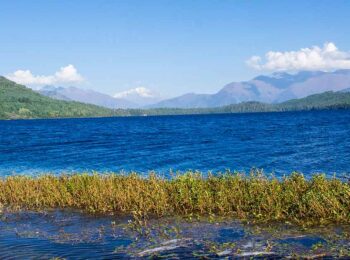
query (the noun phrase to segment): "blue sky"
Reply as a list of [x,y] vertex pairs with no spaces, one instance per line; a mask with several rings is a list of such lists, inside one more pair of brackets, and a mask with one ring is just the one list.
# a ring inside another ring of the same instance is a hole
[[[247,60],[256,55],[262,57],[269,51],[295,51],[316,45],[321,48],[327,42],[333,42],[347,60],[350,47],[350,1],[263,1],[203,1],[165,1],[90,1],[84,0],[30,1],[2,0],[0,4],[0,75],[8,75],[18,70],[29,70],[34,75],[51,75],[70,64],[67,72],[78,73],[84,81],[75,78],[78,85],[111,94],[141,86],[151,89],[168,97],[190,92],[213,93],[229,82],[247,80],[258,74],[273,72],[279,68],[275,66],[259,66],[260,70],[246,64]],[[64,81],[55,80],[57,84]]]

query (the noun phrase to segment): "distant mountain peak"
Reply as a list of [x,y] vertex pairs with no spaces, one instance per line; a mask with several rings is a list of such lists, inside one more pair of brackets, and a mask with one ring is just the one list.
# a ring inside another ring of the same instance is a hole
[[239,82],[234,82],[227,84],[220,90],[216,93],[211,95],[195,94],[189,94],[166,100],[152,106],[153,107],[176,107],[180,108],[199,107],[210,107],[223,106],[231,104],[235,104],[242,102],[254,101],[268,103],[277,103],[296,98],[303,98],[309,95],[316,94],[328,91],[340,91],[350,86],[350,70],[339,70],[334,72],[312,71],[299,71],[294,73],[283,71],[276,72],[269,75],[260,75],[249,81]]

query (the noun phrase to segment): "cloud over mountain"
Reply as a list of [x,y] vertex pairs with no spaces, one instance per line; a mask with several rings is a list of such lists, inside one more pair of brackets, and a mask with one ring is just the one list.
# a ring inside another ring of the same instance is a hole
[[264,58],[257,56],[253,56],[245,62],[246,64],[251,67],[258,70],[279,71],[298,71],[302,70],[313,71],[317,70],[328,71],[339,69],[350,69],[350,51],[340,51],[333,42],[328,42],[323,45],[323,47],[313,46],[310,48],[303,48],[297,51],[285,51],[287,52],[270,51],[266,53]]
[[84,78],[79,74],[77,70],[73,65],[69,64],[68,66],[62,67],[56,72],[52,75],[35,75],[29,70],[18,70],[6,76],[9,79],[17,83],[25,85],[44,85],[63,84],[67,84],[78,83],[84,81]]
[[120,92],[115,94],[114,97],[119,98],[123,98],[127,97],[131,95],[136,95],[147,98],[151,98],[155,96],[155,95],[150,89],[143,87],[139,87],[135,88]]
[[116,93],[113,98],[121,98],[140,105],[140,106],[144,106],[152,104],[158,102],[161,98],[159,94],[145,87],[138,87]]

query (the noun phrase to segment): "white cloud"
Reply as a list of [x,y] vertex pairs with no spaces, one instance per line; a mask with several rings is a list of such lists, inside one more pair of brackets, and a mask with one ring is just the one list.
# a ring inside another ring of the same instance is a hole
[[63,67],[52,75],[33,75],[30,70],[18,70],[6,76],[9,79],[19,84],[28,85],[50,85],[59,84],[74,83],[78,83],[84,81],[84,78],[79,74],[77,70],[74,66],[70,64],[70,65]]
[[139,96],[145,98],[154,98],[155,96],[155,95],[150,89],[143,87],[138,87],[136,88],[135,88],[120,92],[115,94],[114,97],[117,98],[126,98],[132,96]]
[[267,52],[264,59],[259,56],[253,56],[245,62],[246,64],[251,67],[258,70],[281,71],[318,70],[328,71],[338,69],[350,69],[350,52],[342,51],[339,50],[334,43],[328,42],[323,45],[323,47],[315,46],[308,48],[303,48],[297,51],[280,52],[272,51]]

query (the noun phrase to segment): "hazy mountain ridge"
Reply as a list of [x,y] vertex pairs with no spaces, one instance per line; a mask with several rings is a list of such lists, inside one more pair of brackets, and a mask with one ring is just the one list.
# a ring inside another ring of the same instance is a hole
[[187,94],[160,102],[149,107],[189,108],[210,107],[216,107],[243,102],[256,101],[266,103],[278,103],[297,98],[302,98],[311,95],[328,91],[340,91],[350,87],[350,70],[339,70],[333,72],[311,71],[303,71],[293,74],[284,72],[274,73],[269,76],[262,75],[256,77],[249,81],[229,83],[215,94],[194,94],[196,93]]
[[[72,101],[76,101],[101,106],[112,109],[129,108],[140,108],[160,101],[159,96],[152,92],[148,89],[141,87],[118,93],[114,97],[94,90],[75,87],[67,87],[45,86],[38,90],[37,90],[40,94],[56,99],[61,100]],[[145,93],[138,93],[136,90],[149,91]]]
[[75,87],[60,87],[46,86],[39,90],[39,93],[59,100],[76,101],[105,107],[113,109],[122,108],[203,108],[218,107],[245,102],[253,101],[265,103],[280,103],[292,99],[302,98],[311,95],[328,91],[341,91],[350,87],[350,70],[340,70],[332,72],[312,71],[302,71],[294,74],[283,72],[277,72],[270,75],[260,75],[248,81],[238,82],[233,82],[226,85],[216,93],[212,94],[203,94],[189,93],[173,98],[162,100],[150,90],[143,87],[141,87],[118,93],[114,97],[92,90],[82,89]]
[[346,93],[350,92],[350,88],[345,88],[347,89],[344,89],[338,92],[344,93]]
[[78,87],[64,87],[46,86],[37,91],[41,94],[55,99],[62,100],[70,100],[89,104],[93,104],[99,106],[101,106],[113,109],[122,108],[134,108],[138,107],[138,105],[124,99],[116,98],[110,96],[93,90],[77,88]]
[[72,100],[60,92],[65,88],[61,87],[46,86],[37,91],[38,92],[43,95],[54,99],[61,100],[70,101]]

